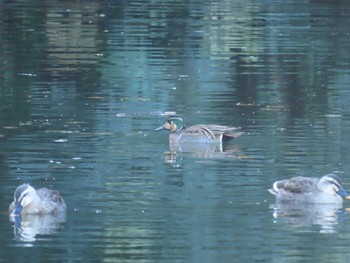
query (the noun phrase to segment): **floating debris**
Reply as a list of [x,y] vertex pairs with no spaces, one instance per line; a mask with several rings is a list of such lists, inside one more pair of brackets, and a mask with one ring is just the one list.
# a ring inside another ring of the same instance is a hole
[[277,111],[286,110],[286,107],[279,105],[275,105],[269,106],[269,105],[265,107],[260,110],[269,111]]
[[123,97],[119,99],[121,100],[119,101],[148,101],[152,100],[150,98],[138,97],[132,98],[134,97]]
[[253,107],[259,107],[260,105],[261,104],[246,103],[237,102],[236,105],[236,106],[240,106]]
[[28,122],[21,122],[20,121],[19,126],[28,126],[32,125],[32,122],[30,121],[26,121]]
[[99,96],[89,96],[88,99],[101,100],[105,99],[107,97]]
[[49,163],[50,163],[53,164],[51,163],[58,164],[62,164],[62,162],[58,161],[50,160]]
[[58,140],[54,140],[54,142],[59,143],[63,143],[69,141],[66,139],[56,139]]
[[69,134],[74,133],[74,131],[66,130],[49,130],[46,132],[54,133],[58,133]]
[[37,75],[33,73],[19,73],[16,75],[21,76],[36,77]]
[[338,114],[325,114],[324,116],[328,118],[339,118],[343,116],[339,114]]
[[176,112],[172,111],[164,112],[157,111],[155,112],[141,112],[123,113],[118,113],[114,116],[119,117],[126,117],[143,116],[145,117],[150,116],[167,116],[176,115]]

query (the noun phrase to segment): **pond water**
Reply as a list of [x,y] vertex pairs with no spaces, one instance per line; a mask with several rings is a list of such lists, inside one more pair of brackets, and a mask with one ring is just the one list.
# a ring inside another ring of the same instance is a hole
[[[133,1],[36,2],[20,1],[2,1],[0,11],[0,77],[0,212],[1,262],[326,262],[349,262],[350,223],[349,200],[339,207],[276,207],[274,197],[267,191],[275,180],[298,176],[319,176],[331,172],[337,173],[343,180],[344,188],[350,191],[350,143],[348,139],[350,132],[350,48],[350,3],[325,1],[176,1],[140,1]],[[180,115],[188,126],[201,123],[239,126],[247,134],[220,147],[200,147],[189,150],[169,147],[168,132],[153,132],[168,116],[175,113]],[[68,208],[66,218],[22,219],[21,228],[9,220],[7,211],[16,187],[25,181],[36,187],[46,187],[58,190],[65,200]]]

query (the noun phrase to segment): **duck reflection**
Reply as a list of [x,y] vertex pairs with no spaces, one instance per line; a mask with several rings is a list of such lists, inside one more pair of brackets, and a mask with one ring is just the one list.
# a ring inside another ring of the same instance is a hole
[[188,156],[196,158],[232,158],[239,159],[243,157],[240,154],[241,150],[236,146],[228,145],[221,143],[210,143],[194,144],[190,144],[171,142],[169,145],[169,151],[164,152],[164,159],[165,163],[174,164],[178,162],[179,154]]
[[336,227],[342,219],[346,216],[347,212],[343,208],[341,204],[291,204],[279,203],[270,206],[271,209],[273,209],[273,216],[277,221],[288,223],[288,226],[302,227],[314,225],[321,226],[320,233],[333,233],[337,232]]
[[66,213],[62,213],[58,215],[48,214],[43,215],[35,214],[24,214],[20,216],[16,216],[10,215],[10,221],[14,223],[14,236],[15,240],[27,242],[31,242],[35,241],[38,235],[51,235],[57,233],[59,229],[63,226],[63,224],[66,220]]
[[171,142],[170,144],[169,142],[169,147],[170,151],[175,152],[184,152],[201,155],[205,156],[211,153],[219,152],[223,152],[224,148],[222,143],[201,143],[197,144],[185,143]]

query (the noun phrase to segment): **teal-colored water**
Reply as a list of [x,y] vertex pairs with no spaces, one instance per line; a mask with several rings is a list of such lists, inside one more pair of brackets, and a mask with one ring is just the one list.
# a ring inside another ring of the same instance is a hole
[[[275,180],[298,176],[319,176],[333,171],[342,177],[345,189],[350,190],[350,142],[350,93],[349,4],[323,1],[193,1],[123,1],[46,2],[2,1],[0,11],[0,235],[2,242],[0,262],[313,262],[349,262],[350,227],[347,200],[340,209],[299,209],[274,206],[274,198],[267,190]],[[7,211],[16,187],[23,182],[59,190],[69,207],[65,220],[27,222],[18,230],[8,218]],[[188,126],[202,123],[240,126],[248,134],[219,148],[169,149],[167,132],[153,132],[171,112],[181,115]]]

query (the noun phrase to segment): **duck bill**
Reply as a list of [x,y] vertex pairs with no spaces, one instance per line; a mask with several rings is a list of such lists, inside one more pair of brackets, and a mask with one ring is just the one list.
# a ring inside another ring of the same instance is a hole
[[154,130],[154,131],[158,131],[165,130],[164,126],[163,125],[159,127]]
[[346,199],[350,199],[350,195],[341,187],[338,191],[337,194],[345,198]]
[[14,208],[11,214],[13,216],[19,216],[21,212],[22,208],[22,206],[18,203],[16,203]]

